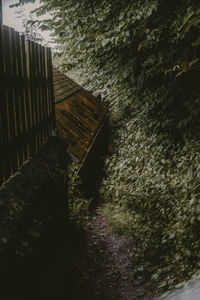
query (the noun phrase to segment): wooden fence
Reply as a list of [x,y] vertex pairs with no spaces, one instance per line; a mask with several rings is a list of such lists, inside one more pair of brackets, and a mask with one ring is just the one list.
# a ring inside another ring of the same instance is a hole
[[52,73],[51,50],[29,40],[25,41],[25,37],[7,26],[1,25],[0,34],[0,184],[9,178],[10,175],[14,174],[23,163],[36,152],[39,146],[47,140],[50,134],[55,127],[55,117]]

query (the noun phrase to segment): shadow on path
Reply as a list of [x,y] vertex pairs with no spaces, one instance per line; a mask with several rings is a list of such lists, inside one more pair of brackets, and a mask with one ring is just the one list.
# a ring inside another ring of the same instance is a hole
[[132,241],[125,237],[118,236],[112,232],[102,214],[101,207],[98,207],[86,222],[84,231],[78,233],[73,231],[67,223],[61,219],[54,222],[43,235],[39,246],[34,255],[27,260],[22,264],[14,262],[5,275],[4,282],[4,296],[2,300],[44,299],[94,300],[123,300],[146,299],[153,299],[152,294],[145,288],[145,283],[142,279],[134,280],[131,273]]

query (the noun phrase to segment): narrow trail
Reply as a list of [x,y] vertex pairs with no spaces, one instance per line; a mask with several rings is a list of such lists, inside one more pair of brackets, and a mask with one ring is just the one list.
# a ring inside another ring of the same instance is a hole
[[135,278],[132,274],[132,269],[133,241],[129,238],[117,235],[112,231],[103,215],[101,206],[98,206],[93,212],[89,218],[85,223],[84,230],[76,232],[73,227],[61,218],[54,221],[43,236],[35,254],[22,264],[20,263],[14,265],[11,261],[12,268],[8,270],[5,280],[4,289],[4,297],[1,299],[12,300],[23,300],[27,299],[50,300],[134,300],[138,299],[147,300],[154,299],[150,290],[142,278]]
[[106,221],[105,217],[103,216],[101,207],[97,207],[89,220],[85,223],[84,245],[82,245],[82,249],[79,260],[74,263],[80,272],[80,278],[77,284],[77,289],[82,291],[81,296],[74,295],[74,300],[113,300],[111,299],[120,300],[128,300],[141,299],[148,300],[153,299],[152,293],[146,288],[144,280],[142,278],[138,279],[133,279],[132,272],[132,252],[133,242],[129,238],[117,235],[112,231]]

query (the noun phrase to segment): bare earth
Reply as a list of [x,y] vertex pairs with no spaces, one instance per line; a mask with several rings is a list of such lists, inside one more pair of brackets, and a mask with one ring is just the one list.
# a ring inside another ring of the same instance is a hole
[[132,250],[133,241],[126,237],[117,235],[111,230],[102,214],[102,210],[99,206],[85,225],[85,234],[84,243],[80,257],[75,263],[76,267],[80,270],[81,277],[77,283],[77,289],[82,291],[81,295],[74,295],[74,300],[88,300],[92,299],[97,300],[110,300],[114,299],[116,300],[153,299],[153,295],[145,285],[145,281],[141,278],[137,279],[133,279],[131,266],[132,262]]

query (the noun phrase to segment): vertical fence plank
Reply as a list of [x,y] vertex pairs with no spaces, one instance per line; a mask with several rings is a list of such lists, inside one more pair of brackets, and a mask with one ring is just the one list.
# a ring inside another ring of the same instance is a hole
[[27,65],[27,70],[28,88],[28,93],[29,111],[29,116],[28,120],[29,126],[28,136],[29,152],[29,153],[31,157],[34,153],[34,136],[33,132],[35,124],[34,110],[33,105],[34,105],[33,92],[33,84],[32,79],[33,81],[32,74],[33,65],[32,56],[32,47],[31,42],[32,41],[28,40],[26,46]]
[[51,50],[49,47],[47,50],[48,56],[47,54],[48,60],[48,79],[49,97],[50,109],[50,113],[51,123],[50,121],[51,127],[51,131],[55,129],[55,113],[54,96],[53,78],[52,67],[52,63]]
[[[46,86],[46,99],[47,97],[46,103],[47,107],[47,111],[48,121],[50,117],[50,93],[48,83],[48,48],[45,48],[44,50],[45,66],[45,78],[46,84],[45,82]],[[48,122],[47,127],[48,134],[50,134],[51,130],[51,126],[50,122]]]
[[12,52],[13,67],[14,75],[13,80],[14,80],[13,84],[15,97],[15,108],[16,130],[16,137],[14,143],[14,149],[16,149],[17,155],[17,168],[18,168],[22,165],[23,161],[23,154],[24,156],[23,149],[22,133],[23,131],[23,117],[22,96],[22,91],[21,80],[22,69],[20,51],[19,47],[20,47],[19,33],[12,30],[11,34],[12,36],[13,54]]
[[20,46],[19,48],[20,52],[19,54],[21,58],[21,70],[20,85],[22,100],[21,104],[22,116],[22,138],[23,148],[24,154],[23,161],[26,161],[28,157],[28,145],[26,135],[27,137],[28,126],[27,122],[28,123],[27,119],[28,115],[28,107],[27,103],[28,97],[27,83],[26,85],[27,79],[26,65],[25,42],[25,37],[22,35],[20,35],[19,39]]
[[31,41],[30,46],[31,44],[31,73],[30,71],[31,77],[31,97],[32,107],[33,121],[33,125],[31,135],[32,144],[33,150],[32,148],[33,154],[34,154],[37,149],[37,140],[36,136],[37,126],[37,117],[36,108],[37,104],[36,93],[36,88],[35,69],[35,51],[34,42]]
[[32,117],[32,113],[31,98],[31,94],[30,75],[30,41],[26,41],[25,44],[25,63],[26,67],[25,71],[26,81],[26,92],[27,96],[26,100],[27,114],[27,140],[28,156],[29,158],[32,154],[31,147],[31,142],[30,135],[33,122]]
[[[40,69],[41,83],[40,81],[41,87],[40,85],[41,91],[41,104],[42,120],[46,119],[45,118],[45,109],[44,105],[45,107],[44,98],[44,74],[43,63],[44,65],[43,56],[43,48],[40,44],[39,49],[40,47],[39,53],[40,51],[39,57],[40,55]],[[42,123],[41,124],[41,130],[42,142],[46,141],[45,140],[45,136],[44,127]]]
[[35,145],[34,146],[34,150],[35,152],[38,148],[39,144],[39,137],[38,133],[39,129],[38,130],[39,125],[38,110],[38,92],[37,69],[37,65],[38,63],[37,58],[37,54],[36,43],[32,42],[31,41],[32,53],[32,67],[31,71],[32,77],[33,97],[33,105],[35,121],[34,128],[34,136],[35,134],[34,141]]
[[41,142],[40,135],[39,125],[40,123],[40,113],[39,104],[40,100],[39,89],[39,79],[38,81],[39,72],[38,63],[39,65],[38,48],[38,44],[34,43],[35,53],[35,84],[36,102],[36,116],[37,130],[36,134],[37,148],[37,150]]
[[[4,91],[5,83],[5,76],[3,62],[3,39],[2,35],[3,31],[3,27],[1,24],[0,29],[0,76],[2,84],[0,86],[0,94],[2,95],[1,98],[5,97],[5,89]],[[0,101],[0,149],[4,148],[3,147],[3,130],[2,115],[3,107],[2,102],[2,98]],[[4,173],[3,158],[3,154],[1,150],[0,159],[0,185],[1,185],[4,179]]]
[[[17,171],[19,164],[19,156],[18,149],[16,141],[17,141],[17,137],[20,133],[20,116],[18,104],[19,92],[17,81],[18,81],[17,76],[17,61],[16,40],[16,33],[13,28],[9,28],[9,32],[10,54],[10,64],[11,62],[10,78],[9,87],[11,95],[9,101],[10,123],[10,145],[9,145],[11,153],[12,169],[12,173],[15,173]],[[10,86],[12,87],[10,90]]]
[[42,97],[41,84],[41,80],[40,63],[40,57],[39,53],[40,49],[40,45],[38,44],[36,44],[36,51],[37,69],[37,85],[38,103],[38,133],[38,137],[39,145],[41,145],[42,141],[42,136],[40,126],[42,118],[41,101]]
[[24,100],[23,81],[23,63],[21,55],[21,49],[22,45],[21,44],[21,38],[18,32],[16,35],[16,45],[17,63],[17,67],[18,87],[18,92],[19,94],[18,101],[17,105],[19,106],[20,120],[20,137],[18,140],[19,161],[19,166],[24,162],[25,158],[25,149],[24,140],[22,137],[25,130],[25,113]]
[[3,172],[4,180],[6,180],[12,172],[12,164],[10,159],[11,157],[9,142],[11,140],[13,132],[13,125],[14,115],[12,93],[7,79],[12,77],[11,56],[11,49],[9,29],[7,26],[2,26],[2,32],[1,30],[2,40],[2,54],[3,66],[4,86],[1,88],[3,89],[1,97],[1,105],[0,109],[1,113],[1,119],[3,132],[2,133],[2,139],[3,145],[2,144],[3,167]]
[[48,122],[48,117],[47,104],[48,98],[47,100],[46,86],[47,82],[46,81],[46,76],[45,59],[45,47],[42,47],[42,60],[43,64],[42,62],[43,82],[43,95],[44,111],[44,136],[46,141],[48,135],[48,131],[47,124]]

